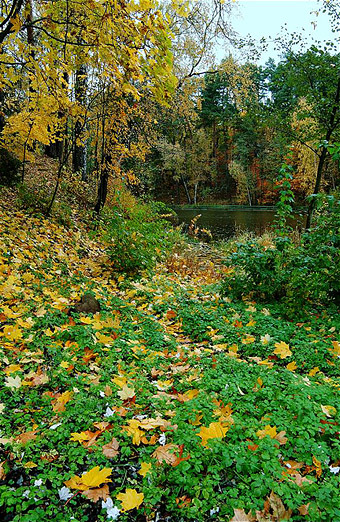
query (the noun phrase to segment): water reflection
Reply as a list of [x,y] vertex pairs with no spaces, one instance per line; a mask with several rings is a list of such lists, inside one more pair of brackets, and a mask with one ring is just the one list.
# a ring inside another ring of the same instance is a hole
[[[218,207],[209,207],[190,209],[185,209],[177,207],[173,210],[175,210],[179,218],[180,222],[189,225],[192,219],[198,215],[201,215],[197,223],[200,228],[205,228],[210,230],[214,239],[227,239],[242,231],[249,231],[258,234],[262,234],[274,222],[275,216],[275,209],[251,208],[229,209]],[[297,214],[289,223],[293,227],[302,225],[303,218]]]

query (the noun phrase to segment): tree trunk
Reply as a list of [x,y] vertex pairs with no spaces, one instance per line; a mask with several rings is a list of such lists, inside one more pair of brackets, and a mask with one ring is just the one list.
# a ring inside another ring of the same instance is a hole
[[186,193],[187,199],[189,204],[191,204],[191,199],[189,191],[185,180],[182,174],[181,175],[181,179]]
[[110,156],[106,154],[105,162],[102,166],[98,188],[97,201],[94,208],[95,212],[99,215],[100,211],[104,206],[106,201],[108,185],[109,173],[109,167],[111,160]]
[[[85,124],[82,120],[78,118],[75,124],[74,135],[74,140],[73,159],[72,163],[74,172],[80,172],[83,181],[87,181],[86,162],[86,145],[82,136],[84,130]],[[85,65],[80,65],[76,72],[75,89],[75,98],[79,105],[83,106],[85,105],[87,84],[87,73]]]
[[[54,159],[59,159],[61,162],[67,146],[67,123],[65,123],[64,128],[62,128],[63,124],[62,123],[63,118],[64,120],[65,115],[63,111],[58,111],[58,120],[61,122],[60,127],[57,131],[55,140],[45,147],[45,154],[50,157]],[[63,86],[67,91],[69,82],[69,76],[67,72],[63,72]]]
[[[316,181],[313,194],[317,195],[319,193],[322,177],[324,165],[327,153],[327,149],[326,147],[330,139],[335,128],[334,126],[338,110],[339,110],[340,92],[340,77],[338,80],[337,88],[335,96],[332,110],[325,138],[324,143],[321,148],[321,155],[320,153],[319,158]],[[306,229],[310,229],[311,225],[316,202],[315,198],[312,198],[309,206],[308,211],[306,223]]]

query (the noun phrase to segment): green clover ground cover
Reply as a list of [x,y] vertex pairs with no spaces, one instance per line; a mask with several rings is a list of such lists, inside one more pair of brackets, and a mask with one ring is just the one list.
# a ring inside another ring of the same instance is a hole
[[[99,241],[87,239],[81,231],[69,230],[23,214],[4,212],[1,218],[2,237],[0,273],[1,365],[3,384],[0,391],[0,480],[0,511],[3,522],[35,522],[52,517],[58,521],[198,521],[340,521],[339,494],[340,456],[339,399],[339,315],[337,309],[325,308],[298,322],[282,318],[278,306],[221,297],[218,271],[209,278],[198,269],[189,275],[159,266],[156,273],[136,283],[115,274]],[[101,312],[94,315],[69,312],[70,305],[89,291],[101,302]],[[79,247],[87,256],[79,257]]]

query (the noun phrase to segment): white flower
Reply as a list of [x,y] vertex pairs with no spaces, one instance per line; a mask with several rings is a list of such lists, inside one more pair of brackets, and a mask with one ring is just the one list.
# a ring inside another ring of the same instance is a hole
[[67,501],[71,496],[72,498],[72,494],[70,490],[70,489],[65,486],[58,490],[59,497],[61,501],[62,500]]
[[107,515],[109,519],[115,520],[119,517],[120,511],[115,505],[114,507],[107,510]]
[[110,497],[105,501],[106,502],[102,501],[102,509],[106,509],[107,511],[107,515],[109,519],[115,520],[119,517],[120,511],[116,506],[113,506],[113,502],[111,498]]
[[109,496],[108,499],[106,501],[102,501],[102,509],[109,509],[113,507],[113,502],[111,498]]
[[104,398],[105,396],[105,392],[101,391],[99,393],[100,397]]
[[219,507],[217,507],[215,508],[210,510],[210,516],[211,516],[219,512]]
[[340,466],[335,467],[331,466],[329,466],[330,472],[334,474],[338,474],[340,471]]
[[54,430],[62,424],[61,422],[54,424],[49,427],[50,430]]
[[114,411],[109,407],[108,406],[104,415],[104,417],[110,417],[114,415]]
[[39,479],[34,481],[34,486],[38,487],[41,486],[42,482],[43,482],[42,479]]
[[164,446],[166,443],[166,437],[164,433],[160,435],[159,439],[158,443],[159,441],[159,444]]

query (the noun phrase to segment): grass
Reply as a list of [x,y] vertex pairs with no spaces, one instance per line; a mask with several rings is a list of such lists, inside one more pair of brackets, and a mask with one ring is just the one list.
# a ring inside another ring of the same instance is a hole
[[[198,255],[193,246],[174,253],[153,272],[134,282],[118,272],[105,253],[107,247],[97,234],[91,238],[81,226],[69,228],[2,204],[0,219],[2,242],[0,248],[0,356],[3,384],[0,390],[0,463],[0,512],[3,522],[35,522],[51,517],[60,522],[127,521],[281,521],[340,521],[339,496],[340,457],[339,426],[339,310],[330,307],[314,312],[298,323],[281,318],[279,306],[220,297],[220,283],[228,269],[216,259]],[[71,313],[68,309],[88,291],[101,303],[101,312],[94,315]]]

